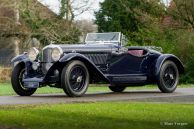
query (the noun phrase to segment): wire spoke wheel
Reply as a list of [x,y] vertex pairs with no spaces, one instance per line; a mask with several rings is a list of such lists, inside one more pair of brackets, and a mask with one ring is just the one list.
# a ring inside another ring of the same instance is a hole
[[86,72],[84,68],[80,66],[76,66],[73,68],[72,69],[70,73],[70,76],[69,81],[70,85],[72,88],[72,90],[77,91],[79,91],[84,87],[86,78]]
[[31,88],[33,89],[29,88],[25,88],[24,86],[23,77],[24,79],[25,70],[25,66],[21,64],[19,64],[15,66],[12,72],[11,81],[13,90],[19,95],[22,96],[30,96],[35,93],[36,89],[37,90],[36,88]]
[[22,69],[19,75],[19,82],[21,86],[22,89],[24,90],[28,90],[28,88],[26,88],[25,89],[23,80],[25,75],[24,76],[25,72],[25,69]]
[[123,92],[126,88],[127,87],[119,86],[109,86],[109,89],[114,92]]
[[163,77],[163,79],[165,84],[168,88],[172,88],[176,82],[177,77],[176,72],[174,68],[175,67],[170,66],[169,67],[168,66],[164,72]]
[[62,87],[65,93],[70,97],[79,97],[83,95],[84,95],[88,88],[89,82],[89,72],[87,68],[83,62],[75,60],[68,63],[67,66],[65,66],[62,72],[61,79],[61,81]]
[[167,61],[162,65],[159,76],[158,85],[159,89],[164,93],[171,93],[175,91],[177,87],[179,80],[179,72],[177,67],[175,63],[171,61]]

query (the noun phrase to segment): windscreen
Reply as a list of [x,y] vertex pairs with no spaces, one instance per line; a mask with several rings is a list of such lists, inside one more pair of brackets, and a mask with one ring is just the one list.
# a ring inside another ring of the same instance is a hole
[[87,36],[85,41],[88,42],[101,42],[99,41],[106,42],[118,42],[119,40],[120,33],[116,32],[112,32],[114,33],[89,33]]

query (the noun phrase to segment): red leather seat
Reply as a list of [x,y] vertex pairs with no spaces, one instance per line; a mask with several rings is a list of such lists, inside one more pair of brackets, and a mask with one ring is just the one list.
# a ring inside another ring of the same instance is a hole
[[144,52],[144,50],[129,50],[128,53],[135,56],[143,56]]

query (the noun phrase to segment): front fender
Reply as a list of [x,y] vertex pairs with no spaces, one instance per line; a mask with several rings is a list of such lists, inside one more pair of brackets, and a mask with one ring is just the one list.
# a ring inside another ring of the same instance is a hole
[[88,69],[91,75],[92,73],[93,77],[97,76],[101,79],[106,82],[110,82],[109,81],[106,77],[99,69],[94,63],[85,56],[81,54],[77,53],[68,53],[70,54],[65,54],[59,61],[59,63],[63,63],[67,64],[69,62],[73,60],[77,60],[81,61],[85,64]]
[[17,63],[29,61],[28,60],[27,54],[22,54],[20,55],[19,55],[15,57],[11,60],[12,65],[13,64],[17,62]]
[[70,54],[66,54],[58,61],[61,62],[68,62],[74,59],[75,58],[85,59],[86,60],[91,62],[92,63],[87,57],[81,54],[77,53],[68,53]]
[[158,77],[159,77],[159,74],[162,66],[164,62],[168,60],[172,61],[176,64],[180,74],[183,74],[184,72],[184,68],[183,64],[180,60],[179,58],[174,55],[170,54],[164,54],[162,55],[157,59],[155,67],[155,76]]

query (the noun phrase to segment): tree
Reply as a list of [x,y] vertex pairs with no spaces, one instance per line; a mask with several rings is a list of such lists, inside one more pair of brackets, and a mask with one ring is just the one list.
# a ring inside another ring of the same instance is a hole
[[36,38],[40,40],[43,46],[50,43],[50,42],[59,43],[74,43],[79,41],[80,32],[76,26],[71,22],[67,20],[61,18],[56,14],[51,11],[40,3],[38,1],[34,2],[33,1],[35,0],[21,0],[21,1],[19,4],[20,8],[19,9],[21,17],[21,23],[26,25],[28,30],[27,39]]
[[81,0],[83,1],[77,0],[59,0],[61,5],[60,8],[60,15],[59,13],[60,18],[63,18],[67,20],[72,22],[76,16],[80,15],[80,14],[84,13],[84,12],[89,10],[93,2],[92,2],[89,0]]
[[83,33],[82,34],[80,38],[81,42],[84,42],[85,38],[88,33],[92,33],[97,32],[97,27],[96,23],[95,25],[93,21],[83,20],[79,20],[77,21],[76,22],[77,26],[79,26],[79,30]]
[[12,34],[14,35],[15,34],[19,32],[17,31],[19,31],[17,27],[19,23],[19,18],[17,9],[17,5],[15,1],[13,0],[8,1],[2,0],[1,0],[0,5],[0,35],[1,37],[4,36]]
[[73,21],[74,17],[75,17],[72,9],[71,1],[69,0],[61,0],[60,15],[59,13],[60,18],[62,18],[63,20],[63,18],[69,21]]
[[185,27],[190,27],[194,29],[194,0],[173,0],[171,3],[171,7],[169,9],[169,14],[172,15],[172,16],[176,22],[178,22],[184,26]]
[[[98,26],[98,30],[99,32],[103,32],[120,31],[129,37],[132,42],[137,42],[141,45],[145,44],[145,41],[149,43],[151,39],[147,39],[147,38],[150,32],[151,29],[152,31],[152,25],[160,21],[161,16],[164,14],[165,10],[163,3],[160,2],[160,0],[143,0],[145,1],[139,0],[105,0],[105,1],[101,3],[101,7],[99,11],[95,13],[96,19],[96,21],[95,21]],[[143,36],[143,35],[145,31],[147,35]]]

